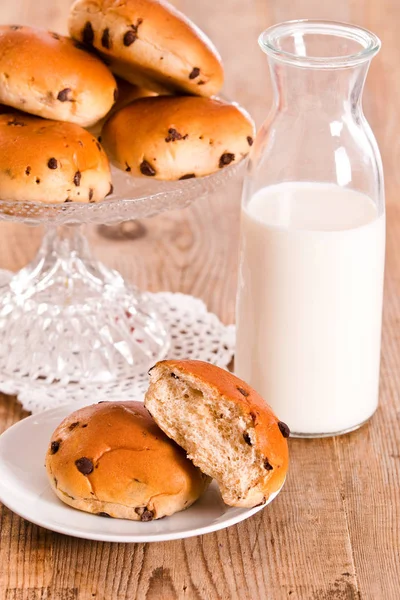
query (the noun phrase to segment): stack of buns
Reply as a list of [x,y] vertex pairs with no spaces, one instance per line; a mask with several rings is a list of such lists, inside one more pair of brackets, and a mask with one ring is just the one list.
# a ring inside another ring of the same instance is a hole
[[[111,188],[110,166],[102,145],[114,164],[133,176],[169,180],[185,179],[207,175],[241,160],[248,153],[254,137],[254,124],[244,110],[214,97],[223,85],[223,70],[220,57],[209,39],[181,13],[163,0],[76,0],[72,5],[68,24],[71,37],[18,25],[0,26],[0,112],[3,116],[0,129],[0,199],[52,203],[75,202],[96,202],[105,198]],[[80,173],[82,185],[77,185],[75,173]]]
[[184,360],[178,361],[169,360],[158,363],[150,372],[151,381],[143,404],[136,402],[102,402],[74,412],[59,425],[51,438],[46,457],[46,469],[52,489],[63,502],[75,508],[104,517],[149,521],[173,514],[191,506],[207,488],[212,478],[217,481],[224,501],[230,506],[249,507],[265,504],[269,497],[282,487],[287,473],[289,428],[275,416],[268,404],[246,383],[218,367],[199,361]]

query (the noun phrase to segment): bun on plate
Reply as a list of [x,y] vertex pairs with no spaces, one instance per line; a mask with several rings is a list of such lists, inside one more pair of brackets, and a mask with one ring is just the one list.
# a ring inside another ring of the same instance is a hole
[[50,483],[54,491],[61,500],[72,507],[101,516],[143,521],[157,519],[187,508],[194,503],[207,487],[210,480],[186,458],[185,452],[180,448],[161,431],[140,402],[104,402],[81,409],[73,413],[58,426],[51,439],[46,457],[46,467]]
[[249,385],[223,369],[201,361],[183,360],[168,360],[157,363],[150,371],[151,382],[145,398],[145,405],[161,429],[187,452],[188,457],[205,473],[218,481],[224,502],[230,506],[252,507],[266,502],[270,495],[280,489],[284,482],[288,465],[288,453],[287,438],[290,432],[288,426],[279,420],[265,401]]

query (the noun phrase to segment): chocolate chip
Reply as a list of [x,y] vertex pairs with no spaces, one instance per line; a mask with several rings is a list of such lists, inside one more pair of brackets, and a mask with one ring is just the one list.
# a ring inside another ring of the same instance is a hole
[[250,412],[250,415],[253,421],[255,422],[257,418],[257,417],[256,413],[252,412]]
[[109,191],[107,195],[108,196],[112,194],[114,190],[114,188],[112,184],[113,183],[110,183],[110,187]]
[[10,25],[10,29],[15,31],[21,29],[22,27],[23,26],[15,25]]
[[289,438],[290,434],[290,430],[288,426],[284,422],[280,421],[278,422],[278,426],[284,438]]
[[102,142],[102,137],[101,136],[97,136],[99,137],[97,138],[100,143]]
[[137,35],[139,26],[142,24],[143,20],[139,18],[136,23],[136,25],[131,24],[131,28],[129,31],[125,33],[123,38],[123,42],[125,46],[129,46],[135,42],[138,36]]
[[91,188],[89,188],[89,191],[88,198],[90,202],[92,201],[94,193],[94,190]]
[[206,84],[206,81],[202,80],[201,80],[197,82],[197,85],[202,85]]
[[264,464],[264,468],[268,471],[269,471],[273,470],[273,466],[269,463],[268,459],[265,459]]
[[71,96],[72,92],[71,88],[64,88],[58,93],[57,98],[60,102],[72,101],[72,97]]
[[73,423],[69,426],[69,430],[71,431],[76,428],[79,424],[79,422],[75,422]]
[[85,25],[82,32],[82,39],[84,43],[85,44],[91,46],[93,45],[94,37],[94,33],[93,28],[91,24],[92,23],[88,21]]
[[127,172],[131,172],[131,168],[130,166],[126,161],[125,165],[126,163],[126,167],[125,171]]
[[58,34],[54,32],[50,32],[50,34],[54,39],[59,40],[60,40],[60,38],[59,34]]
[[198,67],[194,67],[189,75],[189,79],[194,79],[199,76],[200,72],[200,69]]
[[58,163],[57,161],[54,157],[49,159],[47,165],[49,169],[53,169],[51,170],[57,169],[58,165]]
[[25,173],[26,175],[30,175],[31,171],[31,167],[29,166],[28,165],[25,171]]
[[145,509],[142,514],[141,517],[141,521],[146,522],[153,520],[154,514],[154,512],[149,510]]
[[68,196],[64,201],[64,203],[67,203],[72,202],[72,198],[71,200]]
[[243,438],[246,443],[250,446],[252,446],[252,442],[250,437],[248,433],[246,431],[243,435]]
[[137,38],[137,34],[136,31],[131,29],[124,34],[123,38],[123,42],[124,46],[129,46],[135,42]]
[[188,136],[188,134],[183,135],[173,128],[169,128],[168,131],[168,135],[165,139],[166,142],[173,142],[179,140],[186,139]]
[[144,160],[140,165],[140,170],[143,175],[150,176],[155,176],[156,172],[154,168],[152,167],[148,161]]
[[175,373],[171,372],[170,374],[172,378],[176,379],[180,379],[179,378]]
[[188,173],[190,174],[186,174],[180,177],[179,180],[185,180],[189,179],[194,178],[196,177],[194,173]]
[[251,136],[247,136],[247,141],[250,147],[251,146],[253,145],[253,138]]
[[85,428],[89,425],[88,424],[84,424],[80,427]]
[[109,49],[110,49],[111,45],[110,34],[109,28],[105,28],[107,29],[104,29],[101,39],[101,43],[104,48]]
[[75,464],[78,470],[84,475],[88,475],[92,473],[94,467],[92,461],[86,457],[82,457],[82,458],[75,460]]
[[58,452],[60,446],[60,442],[58,441],[54,441],[52,442],[51,443],[50,450],[52,455],[53,455]]
[[119,92],[118,93],[118,88],[115,88],[113,94],[113,98],[115,103],[116,102],[118,98]]
[[235,155],[232,153],[225,153],[221,155],[219,163],[219,168],[223,168],[223,167],[228,165],[233,161],[235,160]]
[[98,515],[99,516],[106,518],[112,518],[111,515],[105,512],[101,512],[97,513]]
[[244,389],[241,387],[237,386],[237,390],[244,396],[247,397],[249,396],[249,392],[248,392]]
[[79,171],[77,171],[74,176],[73,181],[73,182],[77,187],[80,186],[81,178],[81,172]]
[[37,177],[35,181],[36,184],[40,184],[41,181],[40,178]]

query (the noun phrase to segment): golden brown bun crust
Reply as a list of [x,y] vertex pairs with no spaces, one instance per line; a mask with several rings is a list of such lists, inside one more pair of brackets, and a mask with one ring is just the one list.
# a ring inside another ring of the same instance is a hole
[[267,403],[256,391],[245,382],[227,371],[216,366],[202,361],[182,360],[166,360],[156,364],[164,366],[170,370],[178,369],[181,373],[193,376],[208,386],[212,387],[219,394],[239,406],[243,413],[250,416],[253,420],[258,448],[274,468],[270,471],[265,479],[263,492],[266,498],[281,488],[285,480],[288,467],[288,446],[286,437],[290,434],[288,426],[281,422]]
[[106,516],[136,520],[153,520],[187,508],[201,495],[210,481],[186,457],[185,453],[161,431],[140,402],[104,402],[84,408],[73,413],[58,426],[52,437],[46,457],[46,467],[51,486],[61,500],[78,509],[96,514],[107,512]]
[[166,88],[203,96],[211,96],[219,92],[223,83],[223,71],[220,57],[208,38],[182,14],[168,3],[161,0],[77,0],[71,7],[69,22],[69,30],[72,37],[88,45],[93,45],[110,63],[111,71],[133,83],[161,92]]
[[103,117],[113,105],[116,83],[112,74],[100,59],[81,48],[71,39],[54,33],[23,26],[0,26],[0,102],[32,114],[51,119],[68,121],[84,126],[91,125]]
[[112,116],[106,123],[102,132],[102,140],[111,158],[117,166],[135,176],[143,175],[165,180],[173,180],[207,175],[242,159],[249,151],[254,135],[254,125],[247,113],[234,105],[211,99],[191,96],[182,97],[160,96],[153,98],[147,98],[136,100]]
[[111,180],[109,161],[101,145],[91,134],[77,125],[65,122],[51,121],[22,114],[2,114],[0,118],[0,199],[21,202],[27,201],[48,203],[81,202],[96,202],[101,200],[110,192]]

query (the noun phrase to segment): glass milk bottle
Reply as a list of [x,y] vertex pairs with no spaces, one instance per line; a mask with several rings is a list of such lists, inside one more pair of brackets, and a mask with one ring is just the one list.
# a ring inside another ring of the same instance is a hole
[[385,239],[385,216],[382,165],[375,139],[362,111],[361,96],[370,61],[381,46],[375,34],[361,28],[336,22],[296,21],[273,26],[260,36],[259,43],[269,60],[274,92],[274,105],[252,148],[242,199],[241,243],[237,311],[237,346],[235,364],[236,373],[259,391],[297,437],[315,437],[335,435],[356,429],[369,419],[377,408],[378,398]]

